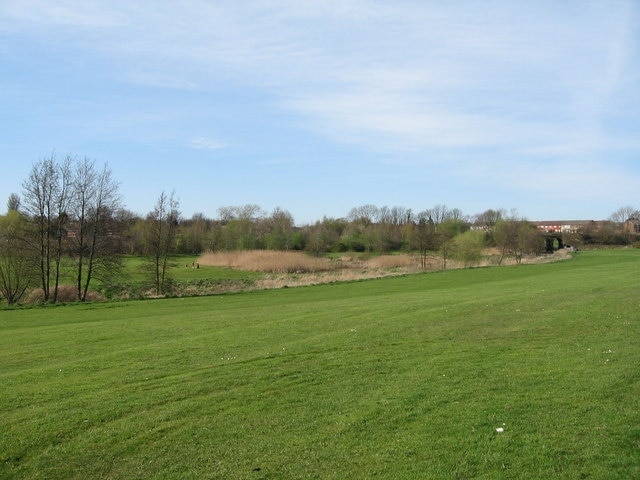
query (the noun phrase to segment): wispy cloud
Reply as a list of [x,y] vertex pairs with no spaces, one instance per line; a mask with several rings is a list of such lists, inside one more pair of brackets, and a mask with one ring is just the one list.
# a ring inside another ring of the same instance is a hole
[[584,151],[586,137],[589,149],[607,144],[603,116],[610,114],[608,106],[630,75],[628,59],[636,46],[637,8],[631,0],[606,3],[513,2],[499,5],[465,1],[447,5],[440,2],[384,2],[372,0],[254,1],[213,5],[202,0],[188,0],[179,4],[160,0],[150,5],[127,2],[92,2],[80,5],[72,1],[16,0],[5,2],[3,15],[58,29],[78,28],[88,35],[100,54],[112,55],[115,73],[125,81],[162,88],[209,90],[220,82],[234,82],[270,92],[282,108],[297,113],[313,129],[334,140],[384,150],[441,147],[495,146],[534,153]]
[[[55,2],[49,2],[45,0],[8,0],[0,6],[0,16],[6,20],[0,23],[4,29],[9,29],[15,31],[24,28],[40,27],[51,28],[78,28],[82,29],[105,28],[111,28],[123,25],[126,21],[125,17],[120,14],[118,9],[114,7],[113,2],[106,2],[100,1],[79,3],[72,0],[59,0]],[[35,29],[32,33],[47,33],[40,30]]]
[[188,142],[187,146],[191,148],[209,150],[217,150],[222,149],[227,146],[215,139],[208,138],[202,137],[195,137]]
[[[630,61],[638,47],[639,9],[634,0],[563,2],[556,1],[491,3],[466,0],[457,2],[354,0],[248,0],[244,2],[210,2],[202,0],[139,2],[114,1],[76,2],[69,0],[6,0],[0,10],[6,28],[49,31],[57,29],[85,48],[109,59],[110,74],[122,81],[157,88],[211,92],[228,85],[264,91],[283,112],[292,112],[304,127],[332,141],[383,152],[419,152],[436,148],[494,148],[507,155],[579,155],[630,142],[615,135],[607,122],[621,115],[635,115],[639,98],[625,105],[629,89],[638,82],[638,65]],[[218,142],[197,138],[188,143],[192,148],[221,148]]]

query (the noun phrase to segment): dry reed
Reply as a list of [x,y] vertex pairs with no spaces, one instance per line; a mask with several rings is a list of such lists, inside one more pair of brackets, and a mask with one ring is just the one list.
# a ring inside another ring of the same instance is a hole
[[399,255],[382,255],[369,258],[364,264],[369,268],[378,268],[389,269],[400,268],[419,267],[420,261],[418,257],[406,254]]
[[302,252],[259,250],[251,250],[249,251],[208,252],[201,256],[198,261],[201,265],[229,267],[235,269],[271,273],[310,273],[334,270],[337,266],[330,259],[313,257]]
[[[200,264],[208,266],[218,266],[244,270],[263,272],[265,275],[256,281],[254,287],[258,289],[266,289],[312,285],[326,283],[350,281],[401,275],[425,271],[443,270],[444,265],[443,257],[430,255],[425,260],[425,268],[421,268],[421,260],[419,256],[406,254],[398,255],[383,255],[362,259],[347,255],[335,260],[312,257],[301,252],[267,251],[253,251],[208,252],[199,258]],[[562,260],[570,256],[563,252],[558,252],[554,255],[524,257],[522,263],[542,263]],[[498,257],[494,255],[487,255],[474,266],[478,267],[496,265]],[[466,268],[463,263],[449,258],[446,263],[446,269]],[[504,258],[501,265],[511,265],[516,263],[514,258]]]
[[[73,302],[78,301],[77,292],[77,288],[71,285],[63,284],[58,286],[57,301],[60,302]],[[31,290],[26,296],[22,302],[26,304],[35,304],[44,302],[44,295],[43,290],[40,288]],[[97,292],[89,291],[86,297],[86,302],[103,301],[106,298]],[[53,289],[51,289],[51,296],[53,296]]]

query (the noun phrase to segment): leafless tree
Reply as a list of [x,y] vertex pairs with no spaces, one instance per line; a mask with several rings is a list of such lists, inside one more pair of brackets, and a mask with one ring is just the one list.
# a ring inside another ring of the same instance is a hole
[[421,267],[424,271],[427,267],[428,251],[436,249],[436,226],[429,211],[423,211],[418,213],[417,218],[417,224],[414,230],[413,243],[413,248],[416,248],[420,255]]
[[503,209],[489,209],[475,216],[474,224],[479,228],[485,231],[489,236],[492,241],[493,239],[493,233],[497,223],[502,220],[506,217],[506,211]]
[[45,158],[34,164],[28,177],[23,184],[24,211],[33,223],[34,235],[28,237],[28,244],[37,253],[38,259],[40,281],[45,301],[56,303],[60,278],[63,247],[63,243],[66,238],[67,227],[69,219],[68,209],[69,209],[71,177],[70,173],[71,157],[67,155],[60,164],[52,153],[51,157]]
[[21,200],[18,194],[14,193],[12,193],[9,197],[7,203],[7,210],[8,212],[15,211],[19,211],[21,203]]
[[348,219],[353,222],[360,223],[367,226],[376,221],[377,221],[380,214],[379,208],[374,205],[370,204],[366,204],[359,207],[352,208],[348,215]]
[[432,218],[433,222],[437,225],[442,223],[451,217],[451,210],[445,205],[441,204],[437,204],[429,210],[430,217]]
[[174,191],[169,196],[163,191],[158,199],[153,211],[148,214],[147,219],[147,241],[152,257],[152,268],[156,293],[158,295],[166,294],[168,279],[167,274],[169,255],[174,252],[176,235],[180,217],[179,204]]
[[609,220],[620,225],[630,219],[637,217],[639,212],[632,206],[625,206],[620,208],[610,215]]
[[235,218],[236,214],[235,207],[229,206],[223,206],[218,208],[218,217],[220,221],[224,224],[228,223],[230,221]]
[[505,256],[510,255],[514,257],[517,264],[521,263],[524,254],[536,254],[542,251],[544,243],[543,234],[531,223],[525,220],[506,219],[498,221],[494,230],[494,240],[497,247],[501,250],[501,255],[498,263],[501,264]]
[[262,238],[265,233],[263,229],[264,225],[260,225],[266,213],[256,204],[246,204],[241,206],[220,207],[218,210],[220,222],[223,226],[220,237],[220,247],[227,250],[236,249],[242,250],[256,248],[262,243]]
[[118,183],[113,180],[111,170],[105,165],[101,170],[97,170],[94,161],[86,158],[75,165],[73,180],[73,196],[72,201],[75,226],[75,231],[71,240],[74,245],[73,251],[76,261],[76,280],[77,296],[80,301],[85,301],[92,280],[99,267],[103,267],[103,273],[113,273],[112,269],[119,264],[113,261],[113,242],[109,239],[116,233],[109,230],[109,221],[120,206],[120,197],[118,191]]

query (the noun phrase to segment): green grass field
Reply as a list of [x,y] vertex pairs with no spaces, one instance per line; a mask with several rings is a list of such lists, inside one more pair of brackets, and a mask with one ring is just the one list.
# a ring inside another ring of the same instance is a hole
[[367,281],[216,296],[0,310],[0,479],[305,479],[640,479],[640,250],[582,252],[573,260],[553,264],[460,270]]
[[[168,265],[167,276],[174,288],[169,288],[169,296],[192,296],[232,290],[237,291],[250,289],[262,275],[257,272],[237,270],[230,268],[199,265],[197,269],[191,267],[199,260],[198,256],[181,255],[170,257]],[[93,288],[109,297],[141,298],[149,296],[149,292],[153,292],[154,278],[152,267],[152,260],[137,256],[127,256],[123,258],[121,276],[115,282],[115,286],[105,285],[96,280]],[[73,283],[73,277],[65,277],[62,283]]]
[[[261,275],[255,272],[235,270],[230,268],[206,266],[201,266],[197,269],[190,267],[198,261],[198,256],[181,255],[170,257],[169,266],[167,273],[170,277],[178,281],[194,281],[206,279],[225,279],[232,280],[257,278]],[[145,260],[143,257],[127,256],[123,262],[123,280],[128,280],[136,282],[141,282],[148,281],[153,278],[153,274],[148,271],[148,266],[149,260]]]

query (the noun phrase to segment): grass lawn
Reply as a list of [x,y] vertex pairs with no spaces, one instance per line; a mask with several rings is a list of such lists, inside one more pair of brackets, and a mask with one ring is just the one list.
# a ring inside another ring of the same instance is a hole
[[0,479],[116,479],[135,478],[182,479],[623,479],[640,477],[640,250],[582,252],[574,259],[562,263],[450,271],[357,282],[216,296],[0,310]]
[[[259,278],[260,274],[256,272],[245,271],[222,267],[216,267],[200,265],[197,269],[192,267],[198,260],[198,256],[181,255],[170,257],[167,273],[167,275],[176,280],[181,281],[194,281],[206,279],[224,279],[233,280]],[[123,262],[123,279],[136,282],[153,281],[153,274],[149,270],[149,263],[151,260],[138,256],[125,256]]]
[[[208,266],[198,264],[198,268],[193,268],[198,261],[199,256],[182,255],[170,257],[166,274],[173,288],[169,288],[170,296],[192,296],[232,290],[238,291],[252,287],[262,274],[255,272],[224,267]],[[155,276],[151,259],[138,256],[124,256],[122,264],[122,276],[114,282],[116,286],[101,285],[97,280],[93,286],[108,297],[117,297],[137,298],[147,296],[154,291]],[[72,283],[73,279],[69,277],[65,282]]]

